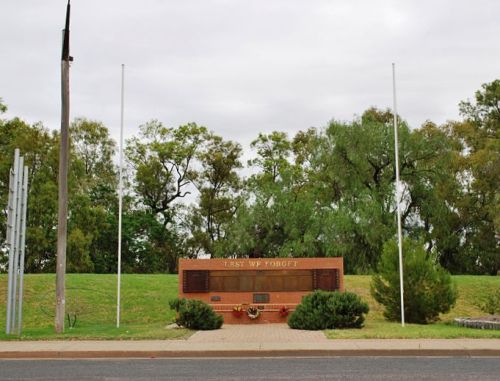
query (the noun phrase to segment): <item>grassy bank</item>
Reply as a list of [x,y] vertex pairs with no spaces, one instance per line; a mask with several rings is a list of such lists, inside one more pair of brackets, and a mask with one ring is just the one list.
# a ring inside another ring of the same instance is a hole
[[[175,314],[168,306],[168,300],[177,296],[178,280],[177,275],[134,275],[126,274],[122,276],[122,306],[121,327],[116,329],[116,275],[74,274],[67,274],[67,310],[72,319],[76,316],[75,328],[66,328],[64,335],[54,335],[53,330],[55,303],[55,274],[37,274],[25,276],[25,288],[23,330],[23,339],[159,339],[184,338],[190,336],[191,331],[164,329],[174,318]],[[358,330],[344,330],[326,331],[327,336],[331,338],[438,338],[481,337],[500,338],[500,331],[482,330],[459,327],[452,324],[453,318],[460,316],[478,316],[485,315],[473,304],[483,290],[500,288],[500,277],[464,276],[453,277],[458,286],[459,296],[457,304],[451,312],[442,316],[440,322],[430,325],[409,325],[402,329],[398,323],[386,322],[383,317],[383,309],[371,297],[369,293],[370,276],[346,276],[345,282],[347,290],[358,294],[369,303],[370,309],[365,328]],[[5,335],[5,306],[7,278],[5,274],[0,274],[0,340],[11,339]]]
[[403,328],[399,322],[387,322],[383,316],[383,306],[380,305],[369,295],[371,276],[345,276],[345,290],[355,292],[368,302],[370,309],[364,329],[329,330],[324,333],[330,338],[449,338],[500,338],[500,330],[484,330],[460,327],[452,323],[455,317],[474,317],[487,315],[474,304],[480,295],[486,290],[500,288],[500,277],[482,276],[452,276],[457,285],[459,295],[456,305],[449,313],[441,315],[439,321],[433,324],[426,325],[408,324]]
[[[120,328],[116,328],[116,289],[117,279],[116,275],[80,274],[67,274],[66,279],[66,310],[72,321],[76,316],[76,324],[74,328],[68,328],[68,320],[64,335],[54,335],[55,287],[55,274],[30,274],[25,277],[25,290],[23,321],[23,339],[83,339],[161,339],[184,338],[190,335],[191,331],[165,329],[165,326],[174,320],[175,314],[168,306],[168,300],[177,296],[178,288],[178,275],[138,275],[122,274],[121,301],[121,321]],[[0,305],[0,339],[9,339],[5,334],[5,302],[7,277],[3,273],[0,277],[0,292],[2,299]]]

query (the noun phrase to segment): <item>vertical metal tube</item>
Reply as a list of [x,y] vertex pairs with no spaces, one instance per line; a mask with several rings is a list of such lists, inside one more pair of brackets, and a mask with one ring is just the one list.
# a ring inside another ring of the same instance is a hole
[[403,327],[405,326],[404,303],[403,273],[402,229],[401,225],[400,192],[399,162],[398,142],[397,119],[396,85],[395,70],[395,63],[392,64],[393,84],[393,114],[394,134],[395,156],[396,187],[397,220],[398,247],[399,251],[399,261],[400,281],[401,323]]
[[20,249],[19,272],[19,281],[18,314],[18,334],[21,335],[22,331],[23,307],[23,296],[24,274],[25,248],[26,228],[27,206],[28,181],[28,177],[29,171],[27,166],[24,166],[24,171],[22,193],[21,223],[20,230]]
[[7,305],[6,314],[6,334],[9,334],[10,328],[10,307],[9,303],[11,299],[11,290],[10,283],[11,281],[12,259],[10,250],[11,246],[11,235],[12,231],[13,219],[12,213],[14,208],[13,207],[13,196],[14,188],[13,190],[14,178],[14,173],[12,167],[9,170],[9,184],[7,214],[6,242],[9,249],[8,270],[8,285],[7,300],[6,307]]
[[122,64],[121,83],[121,106],[120,129],[120,159],[119,174],[119,210],[118,233],[118,257],[117,280],[117,323],[116,321],[117,329],[120,325],[121,297],[121,252],[122,230],[122,204],[123,182],[123,175],[122,171],[123,165],[123,135],[124,113],[124,76],[125,66],[126,65]]
[[12,208],[9,212],[9,219],[11,224],[10,231],[10,237],[8,238],[9,244],[9,256],[8,279],[8,289],[7,306],[6,319],[7,317],[6,326],[6,334],[11,334],[11,322],[13,301],[13,275],[15,264],[14,266],[15,236],[15,222],[17,193],[18,189],[16,185],[18,180],[19,170],[19,149],[15,149],[13,168],[12,185],[11,183],[12,191]]
[[16,308],[18,279],[19,263],[20,230],[21,220],[22,196],[23,169],[24,167],[24,159],[21,155],[18,162],[18,172],[17,181],[15,185],[17,189],[16,208],[14,228],[15,232],[15,239],[12,243],[14,247],[14,260],[13,277],[12,286],[13,284],[12,292],[11,327],[11,334],[16,330]]

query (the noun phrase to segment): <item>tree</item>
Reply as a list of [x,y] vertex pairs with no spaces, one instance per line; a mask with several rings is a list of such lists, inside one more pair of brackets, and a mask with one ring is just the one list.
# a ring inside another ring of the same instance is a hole
[[189,189],[197,175],[194,165],[196,158],[200,151],[207,132],[206,128],[192,123],[175,128],[169,128],[157,121],[152,121],[140,127],[139,137],[135,137],[128,141],[126,152],[128,160],[135,172],[133,185],[138,198],[138,207],[143,207],[149,215],[156,219],[162,226],[161,231],[153,226],[156,236],[156,248],[168,264],[168,271],[175,272],[178,255],[180,251],[178,246],[182,239],[180,234],[178,214],[180,207],[177,202],[191,193]]
[[313,129],[306,132],[299,132],[291,142],[285,133],[274,132],[268,135],[261,134],[251,145],[257,150],[257,157],[248,163],[259,171],[250,178],[247,184],[246,204],[239,208],[237,214],[237,222],[232,226],[231,233],[233,240],[230,252],[235,255],[254,257],[269,257],[282,256],[286,257],[321,256],[328,255],[328,249],[321,238],[323,230],[323,213],[312,183],[308,179],[307,171],[309,156],[308,149],[313,147],[313,140],[317,134]]
[[89,193],[94,202],[100,204],[113,202],[116,197],[117,179],[117,174],[113,161],[113,157],[116,151],[116,144],[113,139],[109,136],[109,130],[101,122],[88,120],[83,118],[79,118],[74,121],[70,128],[73,158],[73,171],[77,170],[76,165],[81,173],[79,177],[80,185],[80,189]]
[[117,232],[117,219],[118,209],[117,188],[118,178],[113,161],[116,145],[109,135],[109,130],[100,122],[81,118],[75,120],[70,127],[70,134],[72,147],[70,164],[71,176],[69,194],[69,208],[70,212],[68,240],[68,271],[85,272],[94,271],[99,273],[111,271],[116,268]]
[[[455,304],[457,297],[456,287],[452,282],[449,273],[434,261],[433,256],[428,254],[424,248],[422,241],[416,241],[406,238],[403,245],[404,255],[403,265],[404,281],[404,307],[405,321],[409,323],[427,324],[436,320],[440,313],[447,313]],[[395,240],[390,240],[384,245],[383,252],[378,265],[378,273],[373,277],[371,285],[371,293],[375,300],[385,307],[384,316],[389,320],[399,321],[401,316],[399,266],[398,247]]]
[[465,120],[456,122],[449,122],[440,128],[450,143],[452,159],[447,162],[447,173],[435,184],[434,188],[445,207],[438,207],[430,202],[427,206],[428,215],[433,227],[431,235],[436,246],[441,264],[454,273],[481,273],[496,274],[500,268],[499,232],[500,228],[500,195],[498,190],[500,186],[500,142],[498,134],[500,129],[500,115],[499,111],[500,93],[500,79],[483,85],[481,90],[476,92],[475,102],[465,101],[460,103],[460,111]]
[[500,270],[500,180],[500,80],[496,80],[490,83],[483,84],[482,89],[477,91],[475,95],[475,102],[465,101],[460,103],[460,112],[465,119],[463,123],[454,124],[451,131],[456,141],[460,143],[460,155],[462,159],[459,163],[462,183],[462,198],[457,206],[463,225],[462,233],[465,239],[460,250],[473,260],[476,267],[474,271],[488,273],[494,275]]
[[135,172],[135,190],[141,198],[141,202],[155,214],[161,214],[165,225],[172,221],[173,205],[175,201],[192,193],[186,189],[192,182],[196,176],[193,164],[207,131],[205,127],[200,127],[193,123],[174,128],[165,127],[159,121],[152,121],[141,126],[139,138],[135,137],[128,142],[127,149],[127,157]]
[[26,272],[32,272],[49,271],[54,268],[55,234],[57,203],[57,157],[56,136],[52,134],[39,123],[32,125],[26,123],[18,118],[14,118],[10,120],[0,120],[0,208],[2,212],[0,216],[0,235],[5,238],[5,228],[9,178],[9,172],[13,162],[14,149],[19,148],[25,159],[25,163],[29,168],[29,183],[26,246]]
[[280,173],[290,164],[288,160],[291,154],[291,144],[286,133],[274,131],[268,135],[260,133],[259,134],[258,138],[251,143],[251,148],[255,149],[258,156],[247,164],[257,167],[261,170],[261,175],[257,177],[263,178],[272,182],[276,182],[279,178]]
[[199,153],[198,159],[202,168],[193,182],[199,192],[198,205],[192,208],[190,229],[192,237],[189,241],[190,245],[197,247],[197,250],[213,256],[226,256],[228,249],[226,245],[228,238],[227,234],[229,227],[233,224],[236,211],[241,203],[241,199],[238,195],[242,185],[237,171],[242,167],[240,160],[242,150],[240,145],[231,141],[225,141],[220,137],[213,134],[207,135],[204,149]]

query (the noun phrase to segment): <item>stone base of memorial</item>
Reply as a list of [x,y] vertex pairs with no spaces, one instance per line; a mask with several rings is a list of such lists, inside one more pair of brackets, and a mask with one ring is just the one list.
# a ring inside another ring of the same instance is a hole
[[329,291],[344,291],[343,270],[343,258],[306,258],[294,259],[290,258],[244,259],[179,259],[179,297],[201,300],[211,305],[215,311],[223,316],[225,324],[243,324],[286,323],[289,315],[301,301],[302,297],[317,289]]

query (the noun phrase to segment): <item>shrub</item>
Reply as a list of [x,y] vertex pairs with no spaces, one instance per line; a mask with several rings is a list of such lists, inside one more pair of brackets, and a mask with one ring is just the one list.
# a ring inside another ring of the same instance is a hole
[[[450,274],[439,265],[425,250],[422,242],[405,239],[403,245],[403,276],[405,321],[411,323],[425,324],[437,320],[440,313],[446,313],[454,306],[457,296],[456,286],[452,282]],[[378,267],[378,274],[374,276],[371,285],[371,293],[375,300],[385,307],[384,316],[389,320],[397,321],[401,319],[400,294],[399,263],[398,244],[392,239],[384,245],[383,252]]]
[[214,312],[211,306],[199,300],[180,298],[176,298],[169,302],[170,307],[179,313],[176,322],[178,325],[189,329],[204,330],[208,330],[219,329],[223,323],[223,318]]
[[500,314],[500,288],[495,290],[487,290],[481,298],[480,296],[476,306],[478,307],[484,312],[492,315],[496,314]]
[[368,305],[357,295],[353,293],[347,292],[342,293],[338,292],[329,292],[318,290],[302,298],[302,301],[290,317],[288,323],[291,328],[296,329],[316,330],[342,328],[361,328],[365,319],[364,314],[368,313],[369,309]]

